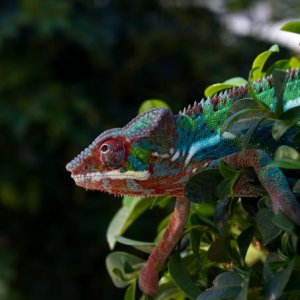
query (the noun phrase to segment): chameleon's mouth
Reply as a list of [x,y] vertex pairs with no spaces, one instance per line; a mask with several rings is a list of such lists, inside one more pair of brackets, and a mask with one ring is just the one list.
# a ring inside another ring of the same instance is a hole
[[149,179],[150,175],[151,174],[147,171],[131,171],[121,172],[118,170],[110,170],[112,171],[100,172],[91,172],[84,174],[71,174],[71,177],[75,180],[76,184],[78,182],[86,181],[86,180],[94,182],[98,182],[104,179],[119,180],[133,179],[136,180],[145,180]]
[[77,185],[86,189],[93,190],[101,190],[109,193],[115,195],[140,195],[141,188],[140,184],[147,181],[150,177],[150,172],[146,171],[142,171],[138,172],[130,170],[131,171],[121,172],[118,170],[110,170],[112,171],[100,172],[89,172],[82,174],[78,174],[74,173],[70,175],[74,180]]

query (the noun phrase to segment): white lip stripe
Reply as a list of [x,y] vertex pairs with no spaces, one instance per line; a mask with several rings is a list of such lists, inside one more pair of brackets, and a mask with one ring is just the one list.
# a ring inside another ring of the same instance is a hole
[[105,179],[131,179],[142,180],[146,180],[150,177],[150,173],[147,171],[139,171],[141,172],[132,171],[122,172],[122,173],[117,170],[112,170],[114,171],[109,171],[104,173],[98,172],[83,174],[72,175],[72,178],[76,181],[82,181],[87,179],[91,179],[93,181],[99,181]]
[[204,139],[202,139],[192,144],[188,152],[188,156],[187,156],[185,161],[185,165],[187,165],[195,154],[200,151],[211,146],[215,145],[219,143],[221,138],[219,133],[217,132],[214,136]]

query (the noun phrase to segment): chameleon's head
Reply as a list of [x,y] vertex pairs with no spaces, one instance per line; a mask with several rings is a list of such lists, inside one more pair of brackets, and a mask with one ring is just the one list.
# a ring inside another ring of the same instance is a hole
[[[173,194],[178,190],[179,186],[175,179],[178,174],[175,170],[169,169],[174,167],[174,162],[171,161],[171,156],[174,152],[177,138],[174,117],[170,111],[165,108],[157,108],[145,112],[134,119],[124,127],[106,131],[96,138],[89,147],[80,153],[77,157],[67,164],[66,169],[71,172],[71,176],[75,180],[76,184],[87,189],[93,189],[105,191],[117,195],[150,195]],[[175,175],[173,180],[171,174]]]

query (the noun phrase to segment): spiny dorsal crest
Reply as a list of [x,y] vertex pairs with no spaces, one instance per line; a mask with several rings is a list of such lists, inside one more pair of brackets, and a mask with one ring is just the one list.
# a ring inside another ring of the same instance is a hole
[[[204,105],[211,105],[215,110],[221,102],[225,103],[228,100],[232,102],[246,97],[249,92],[249,90],[247,83],[246,85],[225,90],[215,94],[211,97],[206,98],[208,99],[203,99],[199,102],[195,101],[193,105],[189,105],[186,109],[185,107],[182,112],[180,110],[179,114],[188,115],[198,115],[203,112]],[[253,82],[253,87],[257,93],[261,93],[264,89],[268,89],[273,87],[273,80],[271,74],[269,76],[262,78],[257,81]],[[293,80],[300,75],[300,69],[290,69],[286,71],[288,75],[288,80]]]

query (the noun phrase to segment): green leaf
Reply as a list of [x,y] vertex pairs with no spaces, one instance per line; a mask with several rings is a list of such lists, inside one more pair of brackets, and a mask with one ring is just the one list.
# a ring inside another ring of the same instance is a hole
[[285,255],[288,257],[290,257],[294,256],[297,252],[298,242],[298,238],[296,234],[292,231],[290,232],[284,232],[282,236],[281,237],[281,247],[280,251]]
[[215,188],[217,185],[223,178],[220,173],[217,169],[212,169],[210,170],[205,170],[198,174],[192,177],[187,183],[184,190],[185,195],[190,202],[197,203],[203,203],[207,202],[216,201],[217,199],[216,189]]
[[237,173],[240,171],[238,170],[237,170],[230,165],[228,164],[223,160],[220,162],[220,166],[219,170],[221,174],[224,178],[228,177],[232,177],[231,178],[236,176],[236,172]]
[[274,88],[274,93],[277,99],[277,102],[275,114],[278,118],[283,112],[284,106],[283,92],[284,94],[285,87],[288,77],[288,76],[287,72],[277,69],[275,69],[272,75]]
[[281,234],[282,230],[269,221],[266,221],[272,219],[274,215],[271,209],[269,208],[264,208],[260,210],[259,210],[257,214],[256,215],[256,224],[258,229],[262,236],[262,240],[264,247],[268,244]]
[[300,299],[300,284],[299,286],[300,278],[299,265],[297,265],[297,260],[299,260],[299,256],[296,256],[295,259],[296,263],[295,261],[294,269],[287,286],[286,286],[283,297],[282,297],[278,299],[284,299],[284,296],[289,295],[288,300],[296,300]]
[[286,169],[300,169],[300,163],[297,161],[286,159],[279,159],[281,160],[276,160],[270,164],[270,166],[275,167]]
[[195,213],[191,215],[190,220],[192,226],[189,228],[193,228],[190,231],[190,235],[191,245],[195,258],[199,261],[197,262],[201,262],[200,253],[200,244],[201,240],[202,232],[196,229],[194,229],[194,225],[196,227],[200,226],[200,228],[204,226],[199,225],[199,220],[196,214]]
[[234,77],[225,81],[224,83],[218,83],[211,85],[210,86],[206,88],[204,93],[206,97],[210,97],[219,92],[223,90],[231,88],[236,87],[242,86],[247,84],[247,80],[243,79],[245,78],[238,77]]
[[217,83],[212,85],[211,85],[205,89],[204,93],[205,95],[205,97],[210,97],[219,92],[223,90],[228,89],[234,87],[230,84],[221,83]]
[[274,63],[270,66],[266,72],[266,76],[267,76],[271,75],[274,71],[276,69],[285,70],[289,68],[290,66],[290,59],[281,59],[283,60],[279,60]]
[[234,191],[233,189],[235,184],[239,178],[241,173],[241,171],[235,169],[231,166],[223,161],[221,161],[219,170],[220,172],[225,178],[218,184],[217,189],[217,194],[220,200],[221,199],[225,199],[225,197],[229,195],[233,196],[234,195]]
[[247,84],[248,82],[247,80],[241,77],[232,77],[234,78],[230,78],[223,83],[230,84],[234,87],[239,87]]
[[254,120],[250,123],[249,128],[243,140],[242,145],[242,152],[245,156],[246,150],[247,152],[248,147],[250,144],[251,139],[255,131],[260,125],[260,124],[266,120],[266,118],[262,118],[260,119]]
[[298,68],[300,67],[300,60],[296,57],[292,57],[289,59],[284,59],[276,61],[276,62],[269,67],[266,73],[266,76],[271,75],[275,69],[279,69],[284,70]]
[[124,297],[124,300],[135,300],[136,288],[136,280],[133,280],[131,284],[127,289]]
[[[124,252],[111,252],[106,258],[106,267],[111,278],[113,282],[116,287],[121,288],[128,286],[131,282],[133,280],[138,276],[138,271],[142,265],[144,261],[137,257]],[[129,264],[133,270],[138,270],[130,273],[125,272],[125,264]]]
[[269,165],[274,166],[276,166],[281,168],[292,169],[300,169],[300,155],[297,150],[293,148],[288,146],[282,145],[276,150],[275,157],[274,161]]
[[272,218],[272,220],[273,224],[274,224],[280,228],[288,232],[293,233],[295,226],[294,222],[293,222],[283,214],[279,212],[280,213],[275,214]]
[[217,186],[217,193],[218,199],[223,200],[230,195],[232,195],[232,188],[234,184],[232,178],[228,178],[230,177],[223,179]]
[[285,121],[291,121],[295,123],[299,121],[300,119],[300,106],[296,106],[286,111],[281,115],[280,116],[280,120]]
[[177,250],[169,259],[168,265],[168,269],[171,276],[178,287],[189,297],[193,299],[197,299],[196,298],[200,293],[200,289],[194,284],[181,260],[180,254]]
[[125,261],[124,264],[124,272],[127,274],[135,272],[135,269],[132,267],[128,261]]
[[275,159],[282,159],[299,160],[300,162],[300,155],[298,151],[293,148],[288,146],[283,145],[277,148],[275,155]]
[[139,114],[140,114],[150,109],[156,108],[159,107],[164,107],[170,109],[170,107],[164,101],[157,99],[151,99],[144,101],[139,108],[138,113]]
[[141,251],[146,253],[150,253],[155,245],[156,245],[155,243],[145,242],[135,240],[123,237],[124,236],[115,236],[115,240],[120,243],[126,245],[131,246]]
[[254,234],[254,228],[252,225],[245,230],[238,236],[237,241],[240,252],[240,254],[243,260],[245,259],[247,252],[253,238]]
[[173,203],[174,197],[172,196],[156,196],[158,197],[153,197],[153,202],[152,207],[156,206],[162,209],[166,208],[170,203]]
[[157,233],[159,233],[156,237],[156,241],[157,240],[160,238],[160,234],[165,230],[168,225],[170,221],[170,219],[172,215],[173,214],[170,214],[168,215],[161,220],[157,227]]
[[287,130],[293,126],[294,124],[291,122],[284,121],[280,120],[276,120],[272,128],[272,136],[275,140],[279,140]]
[[215,213],[214,220],[218,228],[220,229],[226,225],[230,215],[231,215],[232,211],[231,203],[232,199],[230,197],[226,197],[217,202]]
[[[194,215],[193,213],[193,218],[192,220],[191,218],[191,223],[193,219],[193,222],[192,224],[198,224],[196,225],[192,225],[193,228],[199,230],[209,232],[216,232],[217,230],[217,228],[214,221],[207,217],[203,216],[201,210],[198,209],[200,205],[201,208],[202,204],[198,205],[192,206],[192,209],[197,212]],[[195,223],[194,222],[195,219]]]
[[261,101],[257,96],[255,91],[253,87],[253,73],[257,68],[250,70],[249,79],[248,87],[249,89],[249,93],[254,102],[256,102],[257,106],[263,110],[268,111],[269,111],[271,115],[273,112],[268,106],[268,105]]
[[280,119],[275,122],[272,129],[272,135],[275,140],[278,140],[286,131],[300,121],[300,107],[296,106],[286,111],[280,115]]
[[[159,287],[159,296],[158,294],[155,298],[155,300],[172,300],[176,299],[181,300],[186,300],[186,296],[178,288],[174,282],[170,277],[172,277],[168,274],[167,274],[162,281],[162,282]],[[140,298],[140,300],[152,300],[153,298],[148,297],[146,298]]]
[[215,210],[215,206],[214,203],[201,203],[203,204],[199,204],[193,208],[199,212],[197,213],[201,213],[202,216],[210,217],[214,215]]
[[278,299],[282,294],[289,280],[292,273],[295,261],[295,259],[291,259],[288,263],[286,268],[280,271],[275,273],[274,276],[271,277],[266,284],[264,291],[264,296],[268,298],[269,299]]
[[222,134],[230,128],[234,123],[239,122],[247,121],[250,119],[266,118],[271,117],[270,112],[260,108],[258,109],[246,108],[248,109],[243,109],[239,111],[227,118],[223,125],[221,129],[221,134]]
[[200,294],[197,298],[197,300],[219,300],[223,299],[234,298],[238,296],[240,294],[241,290],[242,279],[237,273],[233,272],[226,272],[222,273],[216,277],[213,283],[213,287],[207,290]]
[[229,237],[221,237],[212,243],[207,253],[207,257],[212,261],[219,263],[231,262],[232,258],[231,252],[232,248],[230,243],[231,241]]
[[256,57],[252,65],[252,71],[253,69],[252,75],[252,79],[256,81],[257,80],[263,76],[263,72],[262,71],[265,64],[270,55],[275,52],[279,52],[279,48],[278,45],[272,45],[269,50],[263,52]]
[[296,193],[300,193],[300,179],[298,179],[294,185],[293,188],[293,192]]
[[239,100],[233,103],[229,111],[229,115],[231,115],[235,113],[244,109],[256,109],[260,108],[256,102],[251,98],[246,98]]
[[128,197],[123,197],[123,207],[119,209],[119,210],[115,215],[111,221],[108,228],[106,236],[110,249],[114,248],[116,241],[115,237],[123,234],[134,221],[146,210],[152,205],[152,201],[148,198]]
[[281,27],[281,30],[284,31],[300,34],[300,21],[291,21],[286,23]]
[[248,297],[248,289],[250,278],[249,279],[249,274],[244,274],[242,277],[241,290],[239,294],[236,298],[236,300],[246,300],[250,299]]
[[288,68],[299,68],[300,66],[300,61],[299,57],[294,56],[290,58],[289,64]]
[[190,233],[191,245],[195,258],[199,261],[197,262],[201,262],[200,253],[200,245],[202,233],[198,230],[192,229]]

